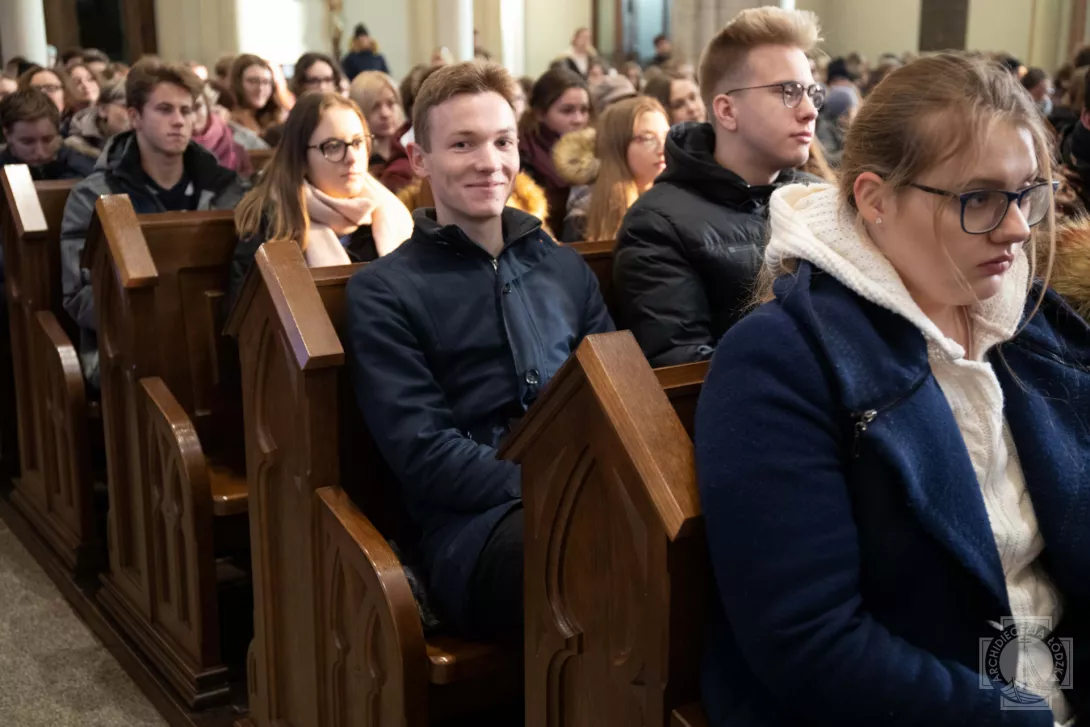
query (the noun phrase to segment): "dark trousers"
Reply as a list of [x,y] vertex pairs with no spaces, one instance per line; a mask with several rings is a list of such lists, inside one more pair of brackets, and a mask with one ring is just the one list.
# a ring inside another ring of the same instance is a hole
[[484,546],[469,582],[468,602],[470,627],[475,637],[488,639],[521,640],[523,631],[524,510],[519,506],[512,510],[498,523]]

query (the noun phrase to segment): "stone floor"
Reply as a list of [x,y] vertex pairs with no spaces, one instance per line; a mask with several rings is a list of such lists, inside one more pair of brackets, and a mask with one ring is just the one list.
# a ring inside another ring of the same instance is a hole
[[0,520],[0,726],[9,727],[165,727],[166,723],[74,612],[53,584],[5,524]]

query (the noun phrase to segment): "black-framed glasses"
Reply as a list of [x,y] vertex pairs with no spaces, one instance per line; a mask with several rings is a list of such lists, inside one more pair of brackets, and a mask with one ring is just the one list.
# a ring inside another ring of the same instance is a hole
[[1016,202],[1028,226],[1032,227],[1038,224],[1046,217],[1053,202],[1053,196],[1060,186],[1058,181],[1039,181],[1019,192],[1012,192],[1004,190],[974,190],[962,193],[957,193],[914,183],[908,185],[925,192],[960,200],[961,210],[961,224],[963,231],[969,234],[987,234],[1000,226],[1005,218],[1011,203]]
[[336,139],[329,139],[320,143],[320,144],[307,146],[307,149],[318,149],[326,160],[332,163],[339,163],[343,161],[346,155],[347,150],[350,146],[357,154],[362,149],[366,149],[367,143],[369,139],[373,140],[373,136],[369,137],[358,137],[351,141]]
[[795,81],[789,81],[778,83],[733,89],[724,93],[728,95],[744,91],[771,88],[780,88],[784,105],[789,108],[795,108],[800,104],[804,96],[808,96],[815,109],[820,109],[824,104],[827,94],[827,87],[823,84],[817,83],[807,86]]
[[305,87],[312,88],[328,85],[332,86],[335,82],[335,78],[332,76],[322,76],[318,77],[304,77],[303,84]]

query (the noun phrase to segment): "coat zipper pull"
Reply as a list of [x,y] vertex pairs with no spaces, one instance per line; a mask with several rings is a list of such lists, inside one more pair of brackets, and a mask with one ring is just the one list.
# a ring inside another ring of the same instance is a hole
[[858,458],[860,455],[860,445],[863,434],[867,431],[868,425],[874,421],[878,412],[875,410],[868,410],[858,416],[854,428],[855,432],[853,450],[853,458]]
[[491,258],[491,261],[495,271],[498,272],[498,260],[495,258]]

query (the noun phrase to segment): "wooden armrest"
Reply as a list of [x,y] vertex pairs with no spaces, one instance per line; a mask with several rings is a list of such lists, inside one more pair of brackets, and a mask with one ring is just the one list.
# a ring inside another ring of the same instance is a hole
[[677,709],[673,711],[671,718],[671,727],[709,727],[709,723],[700,703],[696,702]]
[[244,474],[237,472],[230,468],[219,465],[209,465],[209,482],[212,500],[213,515],[223,517],[245,513],[248,508],[248,485]]
[[158,273],[131,201],[127,195],[109,195],[99,197],[95,204],[97,216],[123,287],[128,288],[141,287],[154,284],[158,281]]
[[448,636],[439,636],[427,640],[426,650],[429,662],[429,681],[434,684],[445,685],[520,668],[521,652],[513,646],[487,642],[471,642]]
[[28,165],[22,164],[4,165],[0,170],[3,180],[3,189],[17,235],[21,237],[28,237],[44,234],[48,227]]
[[255,260],[227,322],[225,333],[237,338],[246,311],[252,303],[261,281],[267,290],[299,368],[303,371],[343,365],[345,358],[344,350],[315,285],[311,272],[297,243],[289,240],[271,240],[261,245],[255,255]]

